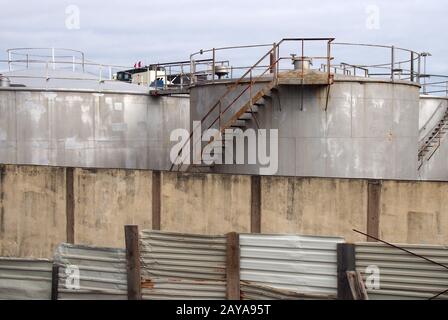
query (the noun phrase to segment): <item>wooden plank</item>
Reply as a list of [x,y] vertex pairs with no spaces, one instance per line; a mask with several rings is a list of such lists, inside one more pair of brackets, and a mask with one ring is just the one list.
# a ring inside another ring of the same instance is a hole
[[75,210],[74,187],[74,168],[66,168],[66,239],[67,243],[71,243],[71,244],[75,243]]
[[[379,237],[379,222],[380,212],[381,190],[381,181],[375,180],[369,180],[368,183],[367,220],[367,234],[371,235],[377,238]],[[366,241],[375,241],[373,238],[367,237]]]
[[352,295],[351,291],[347,277],[347,271],[355,271],[355,245],[346,243],[338,243],[337,246],[337,298],[344,300],[352,300]]
[[125,228],[126,257],[127,265],[127,282],[128,300],[141,300],[141,281],[140,260],[139,239],[138,230],[138,226],[134,225],[126,225]]
[[226,270],[227,300],[240,300],[240,256],[239,235],[235,232],[231,232],[227,234],[227,241],[226,264]]
[[160,230],[161,228],[161,172],[159,171],[153,171],[152,176],[152,229],[155,230]]
[[59,266],[55,265],[53,265],[52,268],[52,277],[51,296],[51,300],[58,300],[58,292],[59,270]]
[[251,176],[251,229],[251,233],[260,233],[261,231],[261,176]]
[[358,271],[347,271],[346,273],[353,300],[369,300],[368,297],[367,291],[361,275]]

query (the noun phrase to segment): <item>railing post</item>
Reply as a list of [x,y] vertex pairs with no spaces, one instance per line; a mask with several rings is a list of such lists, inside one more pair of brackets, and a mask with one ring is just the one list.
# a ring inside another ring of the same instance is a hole
[[414,80],[414,53],[415,52],[411,51],[411,58],[410,62],[411,60],[410,69],[410,81],[413,82]]
[[328,82],[330,85],[330,79],[331,75],[330,71],[331,59],[331,41],[329,40],[327,44],[327,63],[328,69],[327,74],[328,78]]
[[12,71],[12,54],[10,50],[6,51],[8,52],[8,67],[9,71]]
[[76,69],[75,60],[75,56],[72,56],[72,70],[74,73]]
[[126,225],[125,228],[126,259],[127,273],[127,290],[128,300],[141,300],[141,287],[140,264],[139,237],[138,236],[138,226],[134,225]]
[[420,81],[421,67],[421,54],[419,54],[418,59],[418,68],[417,81],[420,85]]
[[180,87],[182,91],[183,89],[183,72],[184,74],[183,64],[181,64],[181,68],[180,83]]
[[52,56],[53,70],[55,70],[55,48],[52,48]]
[[351,300],[353,299],[350,288],[347,275],[347,271],[356,271],[355,260],[355,245],[347,243],[338,243],[337,246],[337,299],[346,300]]
[[212,59],[213,60],[212,63],[212,83],[214,83],[215,77],[215,57],[216,53],[215,52],[215,48],[213,48],[212,51],[213,56]]
[[81,54],[82,58],[82,71],[85,72],[85,62],[84,53]]
[[391,46],[391,79],[394,80],[394,75],[395,53],[394,46]]

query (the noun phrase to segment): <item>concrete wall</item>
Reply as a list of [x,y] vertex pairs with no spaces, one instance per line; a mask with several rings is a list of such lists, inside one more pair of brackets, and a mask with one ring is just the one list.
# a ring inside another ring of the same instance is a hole
[[0,166],[0,256],[35,257],[51,257],[56,246],[66,240],[65,189],[65,168],[60,168],[21,166]]
[[161,190],[162,195],[161,228],[163,230],[190,233],[219,234],[231,231],[242,232],[250,232],[250,215],[251,207],[250,194],[251,190],[250,181],[250,176],[199,174],[180,174],[168,172],[163,174]]
[[123,226],[127,224],[136,224],[144,228],[152,228],[151,219],[152,200],[151,196],[152,176],[152,171],[108,169],[74,169],[74,198],[75,202],[74,227],[74,237],[75,243],[94,245],[99,246],[124,247],[124,235]]
[[307,235],[315,235],[344,236],[347,241],[363,241],[365,237],[353,232],[353,228],[365,231],[367,220],[366,210],[367,206],[367,182],[363,180],[353,180],[318,178],[272,177],[263,177],[262,186],[261,233],[297,233]]
[[[259,230],[263,233],[296,233],[308,235],[322,235],[343,236],[348,241],[362,241],[367,239],[351,230],[368,231],[386,241],[416,243],[448,244],[448,182],[436,182],[319,178],[281,177],[266,176],[255,179],[247,175],[233,175],[161,172],[161,179],[154,179],[154,172],[146,170],[96,169],[0,165],[0,256],[12,256],[51,257],[57,244],[73,238],[75,243],[104,246],[123,247],[124,224],[136,224],[143,228],[149,229],[154,226],[154,221],[159,219],[161,230],[190,233],[219,234],[231,231],[248,232]],[[255,191],[261,196],[253,197]]]

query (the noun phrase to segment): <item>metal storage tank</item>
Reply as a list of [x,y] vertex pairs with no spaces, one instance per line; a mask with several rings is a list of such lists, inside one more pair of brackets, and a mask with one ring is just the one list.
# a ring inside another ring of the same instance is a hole
[[[346,73],[338,74],[333,70],[333,62],[331,66],[333,81],[331,85],[305,85],[286,81],[280,83],[255,104],[256,112],[256,119],[249,117],[242,122],[238,120],[232,127],[249,128],[278,129],[279,142],[278,147],[279,161],[277,175],[388,179],[417,179],[417,163],[419,107],[419,88],[414,71],[410,72],[411,80],[396,75],[397,67],[392,67],[390,74],[382,77],[362,76]],[[249,91],[244,91],[250,81],[249,76],[237,83],[237,89],[226,95],[225,94],[235,83],[236,79],[213,79],[209,81],[197,82],[191,89],[191,120],[201,120],[215,101],[221,101],[222,111],[236,99],[243,101],[251,99]],[[216,164],[210,168],[214,172],[259,174],[262,165],[258,164],[242,164],[226,165]],[[277,75],[270,73],[263,74],[251,87],[253,96]],[[203,120],[202,129],[207,129],[219,113],[216,109],[212,115]],[[328,70],[314,69],[314,75],[325,74]],[[222,115],[218,121],[225,123],[231,116]],[[241,105],[235,103],[229,110],[236,112]],[[281,75],[292,71],[280,70],[278,76],[281,81]],[[292,56],[294,66],[301,65],[294,61],[298,56]]]
[[424,180],[448,180],[448,145],[447,141],[448,111],[448,97],[428,95],[421,95],[420,100],[419,131],[419,146],[418,151],[419,155],[418,162],[418,178]]
[[189,127],[189,99],[187,95],[153,97],[149,93],[149,88],[113,80],[103,79],[89,73],[75,70],[75,63],[72,70],[52,66],[47,63],[46,67],[30,68],[2,73],[2,79],[7,79],[0,88],[0,163],[88,167],[168,169],[171,144],[168,137],[172,129]]

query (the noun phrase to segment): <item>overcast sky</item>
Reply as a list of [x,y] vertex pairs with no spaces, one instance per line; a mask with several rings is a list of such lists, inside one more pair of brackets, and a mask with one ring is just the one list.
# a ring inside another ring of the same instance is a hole
[[[189,54],[199,49],[225,45],[253,43],[270,43],[285,37],[336,37],[337,41],[389,44],[432,53],[430,73],[448,73],[447,59],[448,55],[446,24],[448,5],[441,0],[419,0],[397,1],[388,0],[358,1],[351,0],[337,1],[296,1],[268,0],[248,1],[236,0],[204,1],[186,0],[134,1],[42,0],[36,1],[0,0],[0,40],[1,60],[6,58],[6,48],[21,47],[62,47],[82,50],[92,60],[108,63],[132,65],[135,61],[154,62],[188,58]],[[76,9],[79,9],[79,25],[77,25]]]

